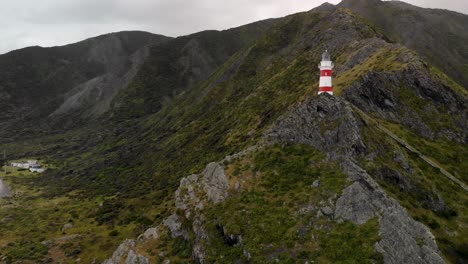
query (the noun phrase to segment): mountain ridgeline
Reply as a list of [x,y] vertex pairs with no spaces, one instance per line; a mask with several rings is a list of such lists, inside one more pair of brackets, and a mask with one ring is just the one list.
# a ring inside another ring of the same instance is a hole
[[[3,199],[10,204],[0,208],[0,261],[32,263],[48,260],[66,263],[76,261],[113,264],[125,263],[464,263],[468,258],[467,244],[468,200],[467,184],[468,78],[468,16],[450,11],[425,9],[394,1],[364,0],[345,0],[337,5],[325,4],[307,12],[259,22],[223,31],[206,31],[182,37],[172,38],[141,32],[113,33],[62,47],[46,48],[32,47],[0,55],[0,141],[13,159],[38,158],[51,165],[41,176],[20,173],[3,177],[14,197]],[[318,95],[318,63],[325,48],[331,52],[334,63],[334,95]]]

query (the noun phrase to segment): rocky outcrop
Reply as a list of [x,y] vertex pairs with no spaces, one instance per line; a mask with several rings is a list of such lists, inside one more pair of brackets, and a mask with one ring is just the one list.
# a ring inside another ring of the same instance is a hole
[[119,246],[116,251],[115,250],[111,258],[103,262],[103,264],[149,264],[149,260],[145,257],[141,255],[136,254],[134,249],[136,245],[136,244],[135,240],[127,239],[121,244]]
[[295,144],[307,144],[325,153],[331,158],[336,158],[340,156],[354,156],[365,151],[365,146],[361,137],[360,128],[361,121],[354,113],[350,104],[341,98],[325,94],[318,97],[308,97],[301,103],[291,108],[288,112],[278,119],[270,129],[266,131],[265,136],[268,141]]
[[204,171],[202,180],[203,184],[203,188],[208,198],[212,203],[216,204],[224,201],[227,196],[227,189],[229,188],[229,184],[223,168],[220,164],[216,163],[211,163],[207,165]]
[[381,239],[375,246],[375,250],[382,253],[385,263],[444,263],[434,238],[427,227],[411,218],[404,208],[399,205],[397,201],[389,197],[364,169],[358,166],[354,159],[365,152],[365,147],[361,137],[360,128],[363,124],[355,114],[350,104],[343,99],[325,94],[314,98],[309,97],[286,113],[264,134],[266,138],[275,142],[290,144],[306,144],[326,153],[330,159],[340,163],[343,171],[347,176],[351,184],[343,190],[342,196],[337,199],[334,212],[330,207],[321,207],[320,212],[325,215],[332,215],[335,220],[347,220],[357,224],[363,224],[376,216],[379,220],[379,232]]
[[[413,54],[409,52],[401,55],[400,62],[408,64],[405,70],[393,72],[378,72],[370,71],[343,91],[343,97],[361,110],[367,113],[377,114],[381,117],[392,122],[401,124],[411,129],[424,137],[431,139],[442,137],[452,141],[467,142],[468,121],[468,112],[466,108],[468,104],[468,98],[451,88],[441,79],[431,72],[427,65]],[[454,123],[445,126],[449,118]]]
[[[208,242],[209,238],[203,225],[204,221],[204,216],[202,211],[207,204],[217,204],[223,202],[228,196],[229,183],[224,171],[223,166],[219,163],[213,162],[208,164],[202,173],[198,175],[191,175],[181,179],[179,187],[175,193],[176,207],[183,212],[185,218],[191,221],[192,225],[191,230],[194,234],[194,238],[192,250],[192,256],[200,263],[205,263],[205,246]],[[178,223],[178,216],[173,214],[163,222],[170,228],[172,237],[182,236],[188,241],[188,231],[181,229]]]
[[[105,261],[103,264],[116,264],[123,263],[127,264],[148,263],[148,259],[144,256],[139,254],[136,246],[140,243],[153,239],[158,239],[160,230],[166,227],[169,232],[171,238],[181,238],[187,241],[191,240],[192,248],[192,257],[199,263],[206,263],[205,258],[206,246],[209,242],[209,237],[204,226],[205,218],[203,214],[203,209],[207,206],[217,204],[223,202],[228,196],[229,182],[226,176],[222,163],[245,155],[256,150],[260,147],[255,145],[241,152],[226,157],[220,162],[213,162],[208,164],[205,168],[202,173],[190,175],[181,179],[179,187],[175,192],[175,202],[177,213],[175,212],[163,220],[161,226],[148,229],[135,240],[125,240],[113,254],[111,258]],[[226,235],[226,241],[237,241],[238,238],[231,235]],[[184,225],[184,222],[189,222],[191,226]],[[179,216],[178,212],[182,212],[182,216]]]
[[142,234],[138,238],[138,240],[128,239],[122,242],[112,255],[112,257],[104,261],[103,264],[150,264],[149,258],[139,253],[137,248],[138,244],[144,242],[148,240],[153,240],[159,238],[158,228],[154,227],[148,229]]
[[404,208],[398,204],[395,200],[387,196],[375,181],[368,174],[352,161],[348,161],[342,165],[347,167],[346,171],[350,179],[353,183],[344,189],[342,195],[336,202],[335,219],[341,219],[348,220],[357,224],[362,224],[375,217],[379,218],[379,234],[381,239],[375,246],[376,250],[383,255],[385,263],[444,263],[443,259],[433,236],[428,228],[422,224],[412,219]]
[[181,236],[186,240],[188,240],[188,234],[186,230],[182,229],[182,223],[181,223],[177,214],[173,214],[167,218],[163,221],[163,223],[170,231],[172,239],[173,238],[179,237]]
[[154,227],[146,230],[139,238],[139,240],[154,239],[158,239],[159,237],[158,228]]

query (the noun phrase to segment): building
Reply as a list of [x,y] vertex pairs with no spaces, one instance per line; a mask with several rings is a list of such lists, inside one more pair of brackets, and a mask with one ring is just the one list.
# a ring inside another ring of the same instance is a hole
[[30,167],[39,165],[38,161],[36,160],[26,160],[28,161],[24,161],[14,162],[10,163],[11,166],[20,168],[29,169]]
[[318,94],[327,93],[331,95],[333,95],[332,77],[332,69],[334,68],[334,64],[331,60],[331,58],[330,54],[327,49],[322,55],[322,60],[319,65],[320,73],[319,90]]

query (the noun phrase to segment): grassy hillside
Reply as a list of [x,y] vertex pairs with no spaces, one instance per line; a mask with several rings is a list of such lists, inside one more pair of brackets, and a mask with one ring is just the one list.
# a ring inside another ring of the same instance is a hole
[[347,8],[368,20],[384,32],[390,38],[394,41],[401,43],[412,50],[416,51],[428,61],[439,68],[451,77],[456,80],[464,87],[468,87],[468,33],[466,29],[468,28],[468,16],[463,14],[445,10],[431,9],[426,9],[410,5],[400,1],[352,0],[344,0],[337,6]]
[[[107,106],[101,107],[97,114],[93,113],[83,114],[102,103],[111,100],[116,90],[125,84],[125,78],[131,76],[131,69],[138,64],[138,60],[132,56],[147,45],[164,42],[170,38],[145,32],[121,32],[101,36],[65,46],[48,48],[36,47],[31,47],[10,52],[0,56],[0,106],[1,142],[6,139],[32,137],[42,135],[48,132],[62,131],[82,124],[83,119],[88,122],[91,116],[100,116]],[[73,96],[77,98],[73,102],[76,106],[70,106],[70,111],[64,112],[69,115],[65,117],[56,116],[52,119],[49,117]],[[73,119],[75,123],[67,120]]]
[[147,59],[136,77],[127,88],[123,90],[113,102],[114,117],[118,119],[126,119],[143,116],[158,112],[163,104],[170,100],[176,95],[197,85],[202,81],[207,79],[210,75],[230,57],[241,49],[249,46],[254,42],[276,21],[271,19],[223,31],[206,31],[178,38],[163,44],[153,46]]
[[[11,142],[5,145],[9,153],[21,157],[40,157],[56,167],[39,176],[9,175],[6,182],[17,190],[25,189],[25,193],[10,200],[11,204],[0,210],[0,216],[27,219],[34,214],[44,216],[29,223],[10,221],[2,228],[7,234],[0,243],[0,253],[15,259],[27,259],[24,252],[34,249],[33,261],[80,247],[81,252],[61,257],[68,262],[78,257],[83,261],[104,260],[125,237],[135,237],[150,226],[158,225],[174,210],[174,193],[182,177],[202,171],[209,162],[220,160],[262,140],[264,132],[287,110],[293,108],[307,95],[315,95],[318,84],[317,64],[324,49],[330,50],[336,65],[335,87],[338,95],[350,101],[368,124],[361,132],[366,147],[358,162],[396,199],[417,219],[431,228],[448,260],[454,261],[465,258],[466,209],[458,201],[466,201],[466,194],[418,159],[405,151],[370,124],[378,121],[436,160],[462,180],[466,180],[462,162],[466,147],[466,91],[456,83],[403,46],[393,43],[369,22],[348,10],[319,9],[278,19],[268,30],[259,25],[227,32],[207,32],[180,38],[155,46],[134,80],[121,92],[113,103],[113,118],[61,134]],[[339,193],[348,183],[338,165],[325,159],[329,153],[321,153],[309,146],[288,146],[276,145],[226,165],[229,179],[245,179],[247,188],[229,197],[225,202],[207,209],[206,220],[210,237],[217,237],[206,254],[210,261],[222,257],[230,262],[243,253],[239,247],[228,247],[220,233],[242,235],[244,247],[256,262],[280,261],[284,262],[311,259],[327,262],[337,262],[347,259],[358,262],[364,258],[378,263],[382,257],[372,250],[379,237],[376,218],[362,225],[335,221],[315,214],[293,215],[304,203],[317,204]],[[183,239],[171,239],[167,233],[145,250],[152,259],[158,259],[156,252],[164,251],[174,263],[184,263],[191,259],[191,244]],[[76,226],[67,233],[81,235],[68,246],[52,246],[47,255],[41,242],[62,237],[60,227],[69,222]],[[29,245],[17,234],[23,225],[32,238]],[[405,156],[410,170],[392,154],[398,150]],[[309,187],[319,177],[322,183],[316,190]],[[330,124],[323,127],[323,133],[335,126]],[[308,226],[312,219],[320,228]],[[249,179],[254,173],[259,178]],[[304,230],[301,236],[294,232]]]

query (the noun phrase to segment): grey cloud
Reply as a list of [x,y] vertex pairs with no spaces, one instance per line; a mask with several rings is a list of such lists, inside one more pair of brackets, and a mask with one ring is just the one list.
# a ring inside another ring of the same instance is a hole
[[[143,30],[170,36],[179,36],[207,29],[225,29],[267,18],[282,16],[293,13],[308,10],[325,2],[325,0],[192,0],[40,0],[16,0],[3,2],[0,15],[0,54],[10,50],[32,45],[50,46],[70,43],[101,34],[125,30]],[[450,0],[450,6],[445,6],[443,0],[408,0],[407,2],[425,7],[431,7],[446,8],[468,13],[468,0]],[[331,3],[336,4],[341,0],[327,0]]]

